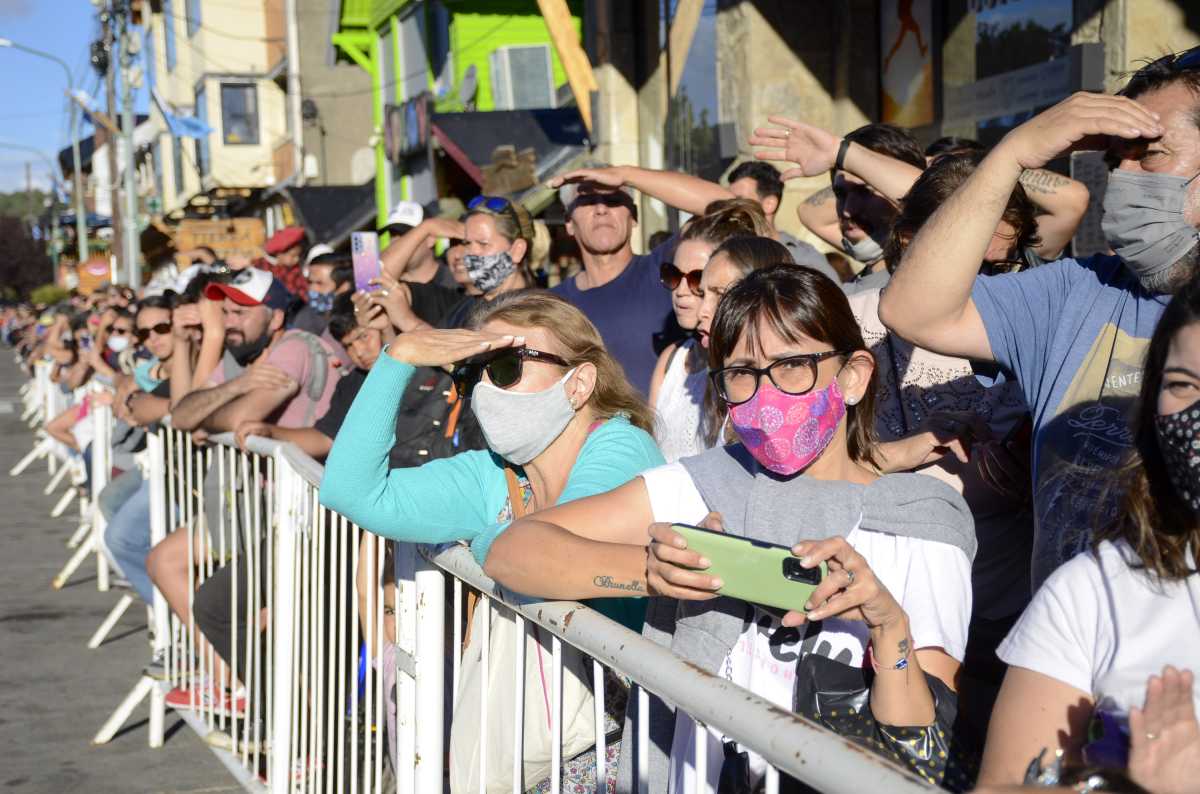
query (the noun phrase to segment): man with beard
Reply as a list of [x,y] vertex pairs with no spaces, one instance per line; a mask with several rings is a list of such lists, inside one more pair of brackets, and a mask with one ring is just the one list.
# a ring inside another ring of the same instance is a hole
[[[1035,529],[1033,576],[1035,588],[1060,564],[1088,546],[1091,529],[1112,518],[1117,494],[1107,487],[1108,474],[1121,465],[1134,441],[1128,423],[1139,390],[1146,345],[1171,294],[1199,272],[1200,182],[1200,53],[1200,48],[1158,60],[1138,70],[1118,96],[1078,93],[1011,131],[914,237],[879,304],[882,323],[913,343],[942,354],[998,363],[1015,374],[1032,409]],[[1065,259],[1023,272],[988,277],[975,275],[1012,191],[1024,170],[1037,168],[1073,149],[1106,147],[1111,170],[1104,202],[1103,228],[1115,255],[1099,255],[1080,261]]]
[[185,431],[200,428],[210,432],[232,431],[245,420],[269,420],[286,427],[309,427],[326,411],[338,377],[336,351],[327,341],[301,330],[284,330],[284,311],[291,299],[283,285],[268,272],[251,268],[239,272],[229,283],[210,283],[205,292],[207,299],[224,301],[225,353],[220,367],[210,376],[209,387],[192,391],[172,409],[172,426]]

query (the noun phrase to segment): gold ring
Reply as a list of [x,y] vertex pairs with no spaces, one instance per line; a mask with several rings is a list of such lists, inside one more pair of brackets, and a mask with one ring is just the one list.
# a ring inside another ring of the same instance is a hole
[[1150,731],[1145,734],[1147,740],[1153,741],[1159,737]]

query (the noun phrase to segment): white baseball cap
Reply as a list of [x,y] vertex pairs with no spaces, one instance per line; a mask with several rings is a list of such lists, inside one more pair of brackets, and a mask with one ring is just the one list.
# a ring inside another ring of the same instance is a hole
[[424,211],[421,205],[415,202],[405,200],[397,203],[389,214],[384,226],[390,226],[398,224],[403,224],[412,227],[419,225],[424,219]]
[[304,265],[306,267],[311,264],[313,260],[319,256],[335,253],[333,248],[327,244],[319,243],[310,248],[305,258]]

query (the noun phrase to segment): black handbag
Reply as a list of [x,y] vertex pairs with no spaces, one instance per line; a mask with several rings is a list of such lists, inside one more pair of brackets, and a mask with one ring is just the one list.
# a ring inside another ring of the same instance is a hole
[[903,767],[927,781],[953,791],[965,791],[972,788],[976,771],[975,754],[956,744],[953,728],[957,713],[957,695],[940,680],[925,673],[925,678],[935,701],[935,722],[928,726],[891,726],[876,722],[870,708],[870,687],[875,672],[849,665],[816,653],[808,653],[798,662],[793,704],[793,710],[842,736]]

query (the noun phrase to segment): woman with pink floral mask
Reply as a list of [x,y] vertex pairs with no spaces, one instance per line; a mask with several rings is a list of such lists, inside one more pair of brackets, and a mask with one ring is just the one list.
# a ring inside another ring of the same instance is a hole
[[[536,513],[513,524],[493,545],[484,568],[496,581],[528,595],[565,599],[643,592],[664,597],[649,604],[644,633],[690,661],[785,708],[796,711],[937,783],[964,785],[950,745],[957,704],[954,683],[965,650],[971,605],[970,570],[976,546],[971,515],[958,492],[925,474],[879,474],[875,461],[874,365],[843,292],[830,279],[809,269],[783,265],[752,272],[727,291],[712,322],[709,350],[712,385],[727,405],[739,442],[648,471],[615,490]],[[722,580],[704,571],[715,563],[690,550],[672,523],[700,525],[790,548],[804,569],[826,564],[828,573],[809,601],[780,612],[724,596]],[[651,698],[650,790],[690,791],[699,782],[713,790],[730,775],[753,788],[765,773],[765,763],[714,730],[701,727]],[[696,767],[697,730],[708,730],[705,766]]]

